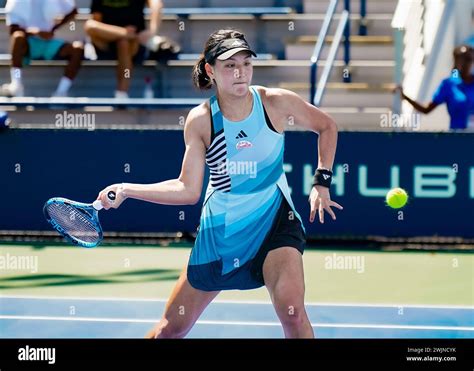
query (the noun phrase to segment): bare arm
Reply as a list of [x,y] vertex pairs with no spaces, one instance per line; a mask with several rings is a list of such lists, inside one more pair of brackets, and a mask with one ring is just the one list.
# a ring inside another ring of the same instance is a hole
[[[154,203],[169,205],[184,205],[195,204],[199,201],[201,193],[204,174],[205,162],[205,154],[206,148],[200,130],[201,124],[206,117],[199,112],[203,109],[198,107],[192,110],[188,116],[185,124],[184,135],[185,144],[186,148],[182,164],[181,172],[178,178],[152,184],[133,184],[129,183],[117,184],[108,187],[101,191],[98,197],[102,202],[106,209],[111,207],[116,208],[127,198],[132,198]],[[116,192],[116,201],[112,204],[107,200],[106,195],[110,190]]]
[[336,122],[328,115],[314,106],[306,102],[299,96],[293,92],[282,89],[272,89],[275,93],[273,100],[276,106],[281,110],[281,114],[285,117],[286,122],[291,121],[300,126],[319,134],[318,145],[318,167],[323,167],[331,170],[333,165],[337,143],[337,138],[338,134]]
[[427,114],[429,113],[437,107],[437,104],[433,102],[431,102],[426,106],[425,106],[410,98],[406,96],[402,97],[409,102],[416,110],[422,113]]
[[405,95],[404,91],[401,87],[397,87],[396,90],[399,89],[401,98],[405,100],[411,104],[416,110],[422,113],[427,114],[434,110],[438,105],[437,103],[433,102],[431,102],[427,105],[426,106],[416,101]]
[[[297,125],[319,134],[318,143],[318,168],[324,168],[332,171],[337,144],[338,131],[335,121],[328,115],[312,105],[304,101],[300,96],[293,92],[283,89],[271,89],[272,100],[272,107],[276,107],[280,114],[284,117],[286,122],[292,121]],[[321,186],[316,186],[312,188],[309,201],[311,205],[310,222],[314,221],[316,210],[318,210],[320,222],[324,224],[324,209],[328,212],[334,220],[336,217],[331,208],[333,206],[337,208],[342,209],[340,205],[330,199],[329,188]]]
[[162,12],[163,4],[161,0],[148,0],[148,5],[150,9],[151,13],[150,18],[150,24],[149,28],[152,35],[156,35],[158,32],[159,28],[161,24],[161,16]]

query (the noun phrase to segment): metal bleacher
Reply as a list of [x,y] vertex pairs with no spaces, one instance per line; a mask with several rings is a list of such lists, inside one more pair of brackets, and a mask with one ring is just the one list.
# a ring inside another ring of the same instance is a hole
[[[115,61],[85,61],[71,91],[73,97],[104,98],[93,102],[89,100],[68,100],[61,102],[72,111],[85,109],[100,112],[97,117],[98,125],[116,123],[146,125],[153,123],[163,125],[178,125],[194,103],[209,96],[211,92],[202,93],[192,87],[190,75],[196,58],[210,32],[223,27],[234,27],[244,31],[250,44],[254,46],[260,58],[254,61],[254,83],[271,87],[287,88],[296,92],[308,101],[310,58],[330,0],[240,0],[238,11],[234,3],[223,0],[177,0],[169,4],[164,0],[163,20],[160,32],[180,43],[182,50],[180,58],[159,66],[153,61],[146,61],[135,69],[130,91],[131,98],[141,98],[143,94],[143,80],[148,76],[154,77],[156,99],[152,103],[140,101],[130,102],[129,109],[134,114],[125,114],[123,109],[116,111],[119,105],[111,98],[115,87]],[[353,0],[350,18],[351,38],[351,84],[343,83],[341,78],[344,66],[342,51],[338,53],[326,88],[323,109],[334,117],[340,128],[354,130],[379,129],[380,115],[389,111],[392,103],[391,86],[394,66],[391,21],[398,0],[367,0],[367,17],[362,20],[358,12],[359,0]],[[62,61],[36,61],[24,71],[26,95],[38,97],[48,97],[54,89],[65,65]],[[20,104],[0,98],[0,104],[12,111],[11,116],[14,122],[32,124],[46,124],[51,115],[40,110],[47,106],[47,100],[28,103],[25,99]],[[74,30],[63,28],[58,31],[57,36],[69,40],[84,40],[83,24],[88,18],[89,0],[76,0],[80,12],[76,19]],[[0,15],[0,82],[8,81],[9,75],[8,35],[4,15]],[[333,36],[343,4],[339,4],[335,20],[328,34]],[[167,101],[159,99],[182,99],[183,105],[167,106]],[[367,36],[358,36],[360,23],[367,27]],[[328,55],[323,50],[320,66],[324,67]],[[330,36],[324,42],[331,42]]]

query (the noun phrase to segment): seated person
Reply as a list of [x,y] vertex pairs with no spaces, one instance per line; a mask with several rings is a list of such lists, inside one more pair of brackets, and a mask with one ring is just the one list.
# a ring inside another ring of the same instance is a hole
[[417,110],[422,113],[427,114],[436,108],[440,104],[446,103],[450,118],[450,129],[465,129],[474,125],[474,74],[472,70],[474,59],[474,49],[468,45],[462,45],[455,48],[453,53],[454,59],[454,67],[451,77],[444,79],[440,84],[434,94],[431,101],[428,105],[424,105],[410,98],[404,94],[402,87],[397,88],[400,92],[401,98],[406,100]]
[[[64,59],[68,60],[68,64],[53,96],[67,96],[72,83],[80,68],[83,54],[83,46],[81,42],[77,41],[70,43],[60,39],[54,38],[54,32],[60,27],[74,18],[77,11],[74,0],[52,0],[37,2],[30,0],[8,0],[6,4],[6,23],[10,29],[11,51],[11,82],[0,87],[0,95],[13,97],[14,96],[24,96],[24,87],[22,79],[22,68],[24,64],[28,64],[30,60],[45,60]],[[62,18],[58,23],[54,22],[58,17]]]
[[[91,39],[99,59],[118,59],[116,74],[117,80],[117,87],[115,93],[115,98],[128,98],[128,90],[134,61],[143,60],[146,49],[157,51],[166,39],[157,35],[161,21],[161,12],[163,5],[161,0],[92,0],[91,10],[92,18],[85,23],[85,31]],[[144,9],[147,3],[151,11],[151,18],[148,30],[145,24]]]

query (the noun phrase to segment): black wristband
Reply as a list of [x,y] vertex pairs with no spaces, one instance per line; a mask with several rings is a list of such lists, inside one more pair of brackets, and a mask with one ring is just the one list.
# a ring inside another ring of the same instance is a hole
[[330,188],[333,174],[330,170],[326,169],[316,169],[312,186],[314,187],[316,185],[322,186],[328,188]]

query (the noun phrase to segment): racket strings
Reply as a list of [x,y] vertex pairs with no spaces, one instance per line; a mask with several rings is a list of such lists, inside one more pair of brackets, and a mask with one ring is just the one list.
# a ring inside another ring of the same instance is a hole
[[63,203],[51,203],[47,208],[51,219],[67,234],[82,241],[89,243],[93,243],[100,239],[100,234],[93,222],[82,212],[73,206]]

